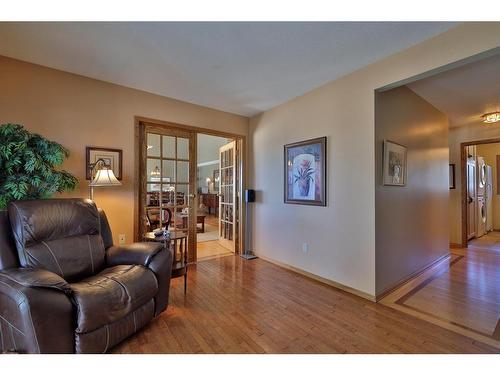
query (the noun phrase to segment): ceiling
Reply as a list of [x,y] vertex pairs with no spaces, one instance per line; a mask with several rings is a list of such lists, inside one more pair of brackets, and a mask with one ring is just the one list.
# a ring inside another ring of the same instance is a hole
[[481,118],[482,114],[495,111],[500,111],[500,54],[480,60],[412,83],[407,86],[435,107],[448,116],[451,127],[471,125],[482,123]]
[[304,22],[266,23],[205,22],[189,23],[146,22],[98,23],[82,22],[38,23],[2,22],[0,26],[0,55],[6,56],[114,83],[197,104],[247,116],[255,115],[378,60],[416,44],[454,27],[458,23],[438,22],[333,22],[311,23]]

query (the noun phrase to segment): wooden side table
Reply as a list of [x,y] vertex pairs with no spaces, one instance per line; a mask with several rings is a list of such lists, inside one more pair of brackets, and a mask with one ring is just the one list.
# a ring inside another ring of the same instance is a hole
[[[188,270],[187,253],[187,233],[180,231],[178,232],[171,232],[169,236],[155,236],[153,232],[148,232],[143,235],[143,240],[148,241],[161,242],[167,248],[171,247],[173,254],[173,261],[171,278],[175,278],[184,276],[184,294],[187,290],[187,274]],[[180,244],[177,246],[177,241]]]
[[[197,214],[197,224],[201,224],[201,228],[198,228],[198,225],[197,228],[197,233],[204,233],[205,231],[205,219],[206,215],[202,214]],[[183,221],[182,227],[185,228],[189,227],[188,226],[188,222],[189,214],[180,214],[179,217],[181,217]]]

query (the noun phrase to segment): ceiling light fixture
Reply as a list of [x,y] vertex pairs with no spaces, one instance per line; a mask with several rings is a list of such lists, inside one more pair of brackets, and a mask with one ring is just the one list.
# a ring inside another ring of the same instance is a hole
[[487,113],[483,115],[482,116],[482,121],[485,123],[492,123],[499,122],[500,120],[500,112],[498,111],[495,112]]

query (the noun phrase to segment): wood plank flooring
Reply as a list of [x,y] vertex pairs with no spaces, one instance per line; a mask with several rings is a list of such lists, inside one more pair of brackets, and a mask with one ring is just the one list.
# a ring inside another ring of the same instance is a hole
[[207,214],[205,218],[205,231],[212,231],[208,237],[215,239],[211,240],[204,240],[203,236],[209,233],[198,233],[197,252],[197,260],[199,261],[216,258],[221,256],[225,256],[229,255],[234,254],[233,252],[222,245],[218,238],[218,217],[214,215],[209,215]]
[[220,244],[219,240],[215,240],[211,241],[201,242],[197,243],[197,256],[199,261],[216,258],[221,256],[225,256],[235,254]]
[[381,303],[401,311],[491,345],[500,350],[500,233],[492,233],[470,242],[468,249],[451,249],[451,256],[449,260],[442,262],[383,299]]
[[500,353],[499,349],[380,304],[376,304],[287,270],[260,259],[246,261],[237,256],[228,256],[201,262],[189,269],[188,294],[183,294],[182,279],[172,280],[170,305],[167,310],[142,330],[112,350],[113,353]]

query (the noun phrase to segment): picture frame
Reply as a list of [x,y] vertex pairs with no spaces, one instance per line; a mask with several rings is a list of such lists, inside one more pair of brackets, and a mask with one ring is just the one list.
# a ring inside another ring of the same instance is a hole
[[397,143],[387,140],[383,140],[383,172],[382,181],[384,186],[398,186],[402,187],[406,186],[407,178],[407,147]]
[[213,171],[213,190],[216,192],[220,191],[219,190],[220,170],[218,168]]
[[289,204],[293,204],[323,206],[327,205],[326,187],[327,171],[326,173],[327,157],[327,137],[320,137],[312,139],[288,144],[284,146],[284,203]]
[[92,180],[91,172],[89,169],[89,164],[94,163],[99,159],[102,159],[106,161],[106,165],[112,169],[115,175],[118,180],[122,180],[122,169],[123,171],[122,163],[122,150],[120,149],[98,147],[90,146],[86,146],[86,180]]
[[456,189],[455,181],[455,164],[449,164],[449,190]]

